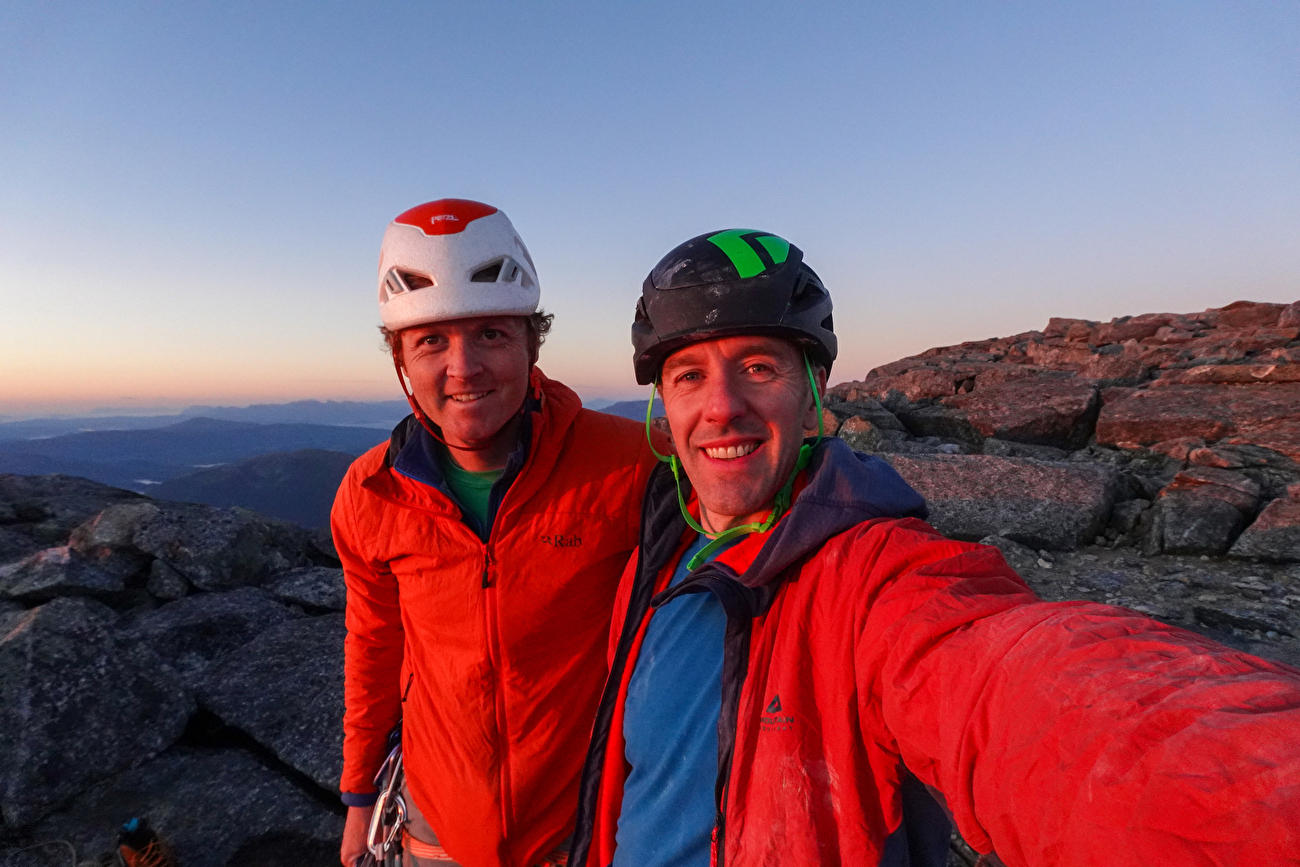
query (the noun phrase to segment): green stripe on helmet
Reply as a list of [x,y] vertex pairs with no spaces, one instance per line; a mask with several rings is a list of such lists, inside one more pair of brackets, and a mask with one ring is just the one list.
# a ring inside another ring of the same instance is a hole
[[784,263],[788,257],[789,243],[778,236],[746,229],[732,229],[709,236],[708,241],[718,247],[731,261],[741,279],[746,279],[763,273],[769,268],[757,251],[761,248],[776,266]]
[[751,246],[741,237],[746,234],[750,234],[752,230],[742,230],[738,229],[721,232],[709,237],[708,240],[720,249],[731,261],[742,279],[754,276],[766,270],[766,266]]
[[766,249],[775,264],[779,265],[785,262],[788,256],[790,246],[789,242],[775,235],[763,235],[754,239]]

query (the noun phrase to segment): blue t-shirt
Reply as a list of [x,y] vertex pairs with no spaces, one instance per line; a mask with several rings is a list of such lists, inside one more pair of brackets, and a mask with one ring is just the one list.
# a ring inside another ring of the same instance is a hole
[[[625,783],[613,867],[708,867],[716,812],[714,793],[718,767],[717,723],[719,718],[726,614],[714,594],[705,592],[679,596],[658,609],[652,616],[629,685],[624,720],[625,757],[632,768]],[[687,576],[687,562],[711,540],[699,535],[683,555],[669,585],[677,585]],[[715,557],[743,536],[713,552]]]

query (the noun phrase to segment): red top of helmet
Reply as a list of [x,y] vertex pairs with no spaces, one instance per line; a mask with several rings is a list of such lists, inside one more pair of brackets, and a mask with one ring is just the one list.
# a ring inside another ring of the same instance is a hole
[[397,217],[393,222],[416,227],[427,235],[444,235],[460,233],[471,221],[496,213],[498,208],[476,201],[451,198],[446,198],[422,204],[408,210]]

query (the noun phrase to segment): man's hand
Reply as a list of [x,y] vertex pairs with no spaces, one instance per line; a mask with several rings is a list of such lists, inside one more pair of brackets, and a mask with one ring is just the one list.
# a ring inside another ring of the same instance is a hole
[[367,836],[374,806],[349,807],[347,812],[340,853],[340,859],[343,867],[353,867],[356,863],[367,851]]

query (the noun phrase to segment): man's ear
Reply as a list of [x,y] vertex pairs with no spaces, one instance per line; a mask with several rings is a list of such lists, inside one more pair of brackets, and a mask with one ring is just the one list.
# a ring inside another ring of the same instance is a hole
[[[808,403],[803,421],[804,429],[816,432],[819,428],[819,420],[818,405],[811,390],[808,395]],[[823,405],[825,401],[825,395],[828,373],[825,367],[817,366],[813,371],[813,377],[816,384],[817,392]]]

